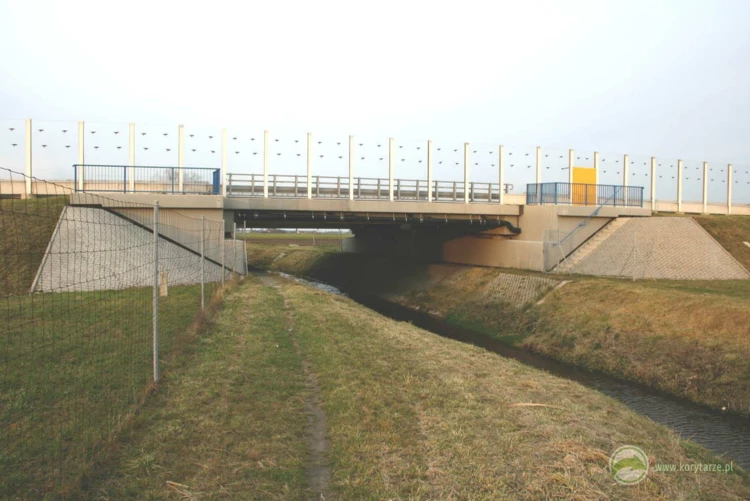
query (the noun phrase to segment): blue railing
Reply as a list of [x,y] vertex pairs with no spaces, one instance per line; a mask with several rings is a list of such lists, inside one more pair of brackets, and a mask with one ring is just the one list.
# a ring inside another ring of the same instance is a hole
[[562,205],[643,207],[643,187],[637,186],[627,186],[552,182],[554,183],[536,183],[527,185],[526,205],[558,204]]
[[[221,169],[212,168],[137,166],[74,164],[74,184],[76,192],[162,193],[173,194],[221,194]],[[180,183],[180,171],[182,175],[182,183]]]

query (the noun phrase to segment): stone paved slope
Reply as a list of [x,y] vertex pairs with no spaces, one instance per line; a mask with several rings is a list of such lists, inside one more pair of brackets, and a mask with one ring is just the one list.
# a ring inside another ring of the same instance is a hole
[[690,217],[654,217],[650,218],[633,218],[604,240],[587,256],[571,268],[571,272],[590,275],[646,278],[688,280],[750,279],[750,274],[733,257]]
[[[153,285],[153,234],[146,230],[124,219],[102,209],[83,207],[65,207],[34,284],[33,292],[84,291],[128,288]],[[165,239],[159,239],[160,270],[167,271],[170,285],[179,285],[200,283],[200,256]],[[206,281],[221,281],[221,267],[207,260],[205,267]],[[225,246],[228,267],[232,259],[231,241]],[[242,268],[244,263],[239,263],[243,254],[239,251],[238,270]]]

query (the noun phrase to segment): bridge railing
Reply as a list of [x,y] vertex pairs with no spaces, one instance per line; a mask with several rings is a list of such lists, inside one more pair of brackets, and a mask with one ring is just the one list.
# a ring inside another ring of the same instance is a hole
[[595,206],[610,206],[643,207],[643,194],[644,188],[639,186],[630,186],[572,183],[538,183],[527,185],[526,201],[527,205],[557,204],[562,205]]
[[[269,174],[267,183],[268,197],[280,197],[303,198],[308,196],[308,184],[306,175],[291,175]],[[310,176],[310,198],[333,198],[345,199],[350,197],[349,177],[341,176]],[[227,196],[236,197],[264,197],[264,174],[241,174],[229,173],[227,177]],[[389,178],[375,178],[359,177],[352,180],[351,195],[353,199],[366,200],[389,200]],[[427,181],[418,179],[393,179],[393,200],[428,201],[429,193]],[[432,184],[432,196],[434,201],[447,202],[463,202],[465,198],[465,183],[461,181],[445,181],[435,180]],[[496,183],[469,182],[468,196],[469,202],[498,202],[500,198],[500,185]],[[508,185],[504,189],[507,194]]]
[[220,169],[188,167],[165,167],[108,165],[74,164],[74,184],[76,192],[96,192],[198,194],[221,194],[221,189]]

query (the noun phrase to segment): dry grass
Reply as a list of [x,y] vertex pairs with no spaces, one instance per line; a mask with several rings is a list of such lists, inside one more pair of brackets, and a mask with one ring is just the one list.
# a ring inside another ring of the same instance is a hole
[[[409,307],[441,316],[452,322],[483,332],[513,345],[527,348],[565,362],[646,384],[718,409],[725,408],[748,416],[750,409],[750,281],[701,282],[693,281],[632,282],[618,279],[580,278],[551,294],[542,305],[515,307],[512,300],[495,295],[498,276],[502,280],[507,270],[449,265],[423,265],[348,254],[266,248],[249,250],[249,261],[261,266],[313,277],[349,288],[358,287]],[[546,289],[540,288],[537,293],[542,296]]]
[[636,487],[622,487],[610,479],[608,457],[621,444],[643,445],[653,463],[719,462],[700,447],[678,439],[673,433],[592,390],[478,349],[387,319],[351,301],[279,278],[272,287],[250,278],[225,300],[226,307],[191,359],[174,371],[164,391],[145,408],[107,476],[90,487],[90,498],[105,499],[309,499],[303,480],[306,450],[304,401],[309,397],[301,360],[316,377],[327,424],[332,497],[343,500],[390,499],[537,499],[588,500],[615,499],[748,499],[750,488],[746,474],[652,473]]
[[745,246],[742,242],[750,242],[750,216],[693,216],[693,218],[705,229],[747,269],[750,270],[750,247]]
[[445,339],[403,323],[396,323],[348,300],[285,282],[280,290],[292,307],[297,339],[320,384],[332,448],[333,486],[341,499],[630,499],[636,497],[647,499],[741,499],[750,495],[741,477],[655,474],[636,488],[623,488],[612,481],[608,471],[608,457],[621,444],[641,444],[654,462],[694,462],[688,451],[708,454],[679,440],[674,434],[594,391],[467,345]]

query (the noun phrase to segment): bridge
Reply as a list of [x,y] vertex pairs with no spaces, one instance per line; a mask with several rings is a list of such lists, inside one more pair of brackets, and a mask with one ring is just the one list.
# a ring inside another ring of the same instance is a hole
[[174,210],[224,220],[227,233],[235,227],[314,228],[350,228],[356,236],[348,244],[349,250],[397,254],[436,260],[444,260],[446,248],[453,248],[454,260],[479,264],[538,269],[542,266],[544,231],[550,228],[585,239],[612,219],[621,216],[649,216],[651,211],[643,206],[643,187],[573,183],[534,183],[527,186],[524,195],[510,194],[508,184],[484,182],[454,181],[416,179],[356,177],[255,173],[230,173],[222,177],[220,169],[94,165],[76,165],[72,203],[82,205],[90,204],[91,194],[108,194],[104,201],[97,197],[97,204],[107,205],[109,199],[114,210],[122,203],[151,203],[158,201],[162,211]]

